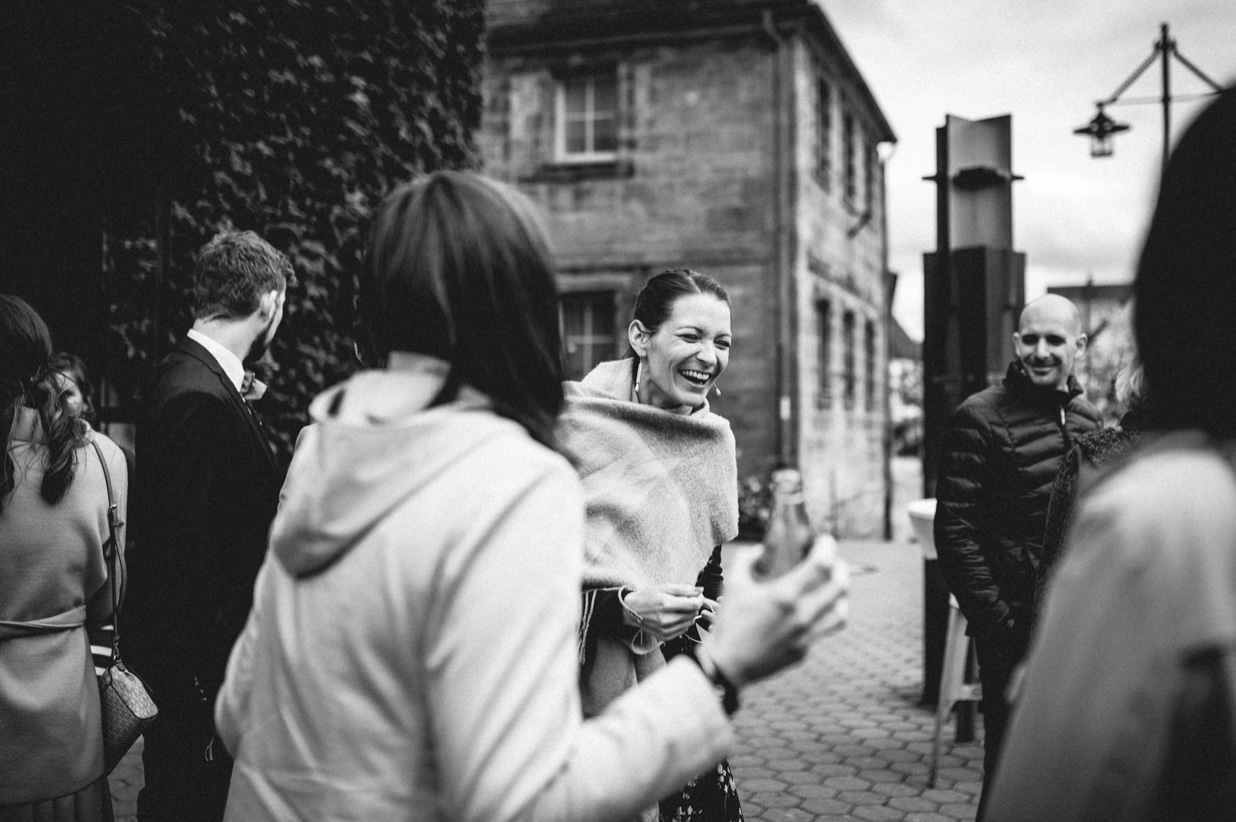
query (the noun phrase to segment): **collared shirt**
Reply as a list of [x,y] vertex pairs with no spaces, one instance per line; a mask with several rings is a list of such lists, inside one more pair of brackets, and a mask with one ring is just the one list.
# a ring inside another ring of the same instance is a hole
[[215,340],[191,327],[187,333],[188,337],[201,345],[214,357],[236,389],[240,392],[246,370],[241,360],[232,352]]

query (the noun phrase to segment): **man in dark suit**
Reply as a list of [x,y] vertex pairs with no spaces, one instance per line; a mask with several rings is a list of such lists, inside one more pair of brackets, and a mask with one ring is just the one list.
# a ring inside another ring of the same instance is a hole
[[244,365],[265,353],[281,321],[287,284],[294,276],[288,259],[252,232],[224,232],[205,245],[197,255],[191,299],[195,323],[170,354],[157,365],[146,392],[136,442],[137,460],[133,512],[138,539],[129,561],[130,578],[124,620],[127,658],[152,686],[161,715],[145,734],[145,787],[138,798],[138,818],[144,822],[221,820],[233,763],[214,737],[213,702],[224,677],[227,658],[251,608],[253,586],[267,546],[268,530],[276,510],[282,476],[260,424],[244,397],[252,380]]

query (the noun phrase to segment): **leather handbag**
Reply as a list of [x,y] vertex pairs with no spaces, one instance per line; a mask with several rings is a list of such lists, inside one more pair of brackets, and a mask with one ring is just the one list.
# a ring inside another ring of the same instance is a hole
[[117,533],[123,524],[119,520],[107,463],[97,441],[91,439],[102,466],[108,493],[108,517],[109,537],[102,550],[107,561],[113,609],[113,629],[110,663],[98,677],[104,751],[104,775],[110,774],[127,752],[157,716],[158,710],[148,686],[137,674],[127,668],[121,658],[119,648],[120,603],[118,581],[124,568],[124,557],[118,546]]

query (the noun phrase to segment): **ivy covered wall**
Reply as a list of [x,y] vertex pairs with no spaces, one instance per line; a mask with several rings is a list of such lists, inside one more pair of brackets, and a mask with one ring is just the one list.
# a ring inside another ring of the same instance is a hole
[[104,216],[104,286],[109,313],[106,336],[108,369],[122,407],[131,409],[149,367],[191,324],[185,301],[194,252],[220,228],[253,229],[290,257],[297,275],[274,347],[258,372],[271,386],[260,408],[284,458],[289,454],[313,396],[355,369],[350,331],[356,279],[370,216],[391,187],[429,170],[475,166],[478,161],[472,137],[481,115],[480,81],[484,0],[196,0],[190,3],[129,0],[123,4],[149,73],[142,87],[144,118],[141,172],[133,175],[126,196],[111,197]]

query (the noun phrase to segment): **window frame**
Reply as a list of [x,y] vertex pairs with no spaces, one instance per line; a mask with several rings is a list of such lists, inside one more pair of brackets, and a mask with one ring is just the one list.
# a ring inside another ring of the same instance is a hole
[[877,360],[878,352],[876,323],[868,316],[865,320],[864,334],[865,378],[865,390],[864,405],[866,412],[871,413],[876,412],[877,378]]
[[842,314],[843,358],[843,403],[846,410],[851,410],[855,407],[857,395],[857,342],[855,338],[857,331],[857,317],[855,311],[847,308]]
[[[573,290],[560,293],[558,303],[559,324],[561,340],[564,372],[567,379],[580,380],[599,363],[620,357],[622,344],[625,340],[617,316],[617,292],[611,288],[603,288]],[[588,308],[583,312],[585,333],[572,337],[567,330],[567,302],[575,302]],[[573,374],[568,371],[571,339],[576,339],[577,343],[586,345],[591,356],[582,358],[584,362],[583,373]],[[607,335],[590,332],[598,310],[609,314],[611,333]],[[609,354],[596,354],[597,350],[607,345],[608,338]]]
[[814,162],[813,175],[818,184],[825,190],[829,190],[832,184],[833,162],[832,147],[834,127],[832,105],[834,97],[833,88],[821,65],[817,61],[815,73],[815,121],[816,131],[814,149]]
[[[580,164],[613,163],[618,159],[618,136],[621,108],[619,76],[616,67],[565,74],[554,79],[554,161],[563,164]],[[614,107],[611,113],[615,132],[615,148],[611,151],[595,151],[595,83],[599,78],[613,83],[614,93]],[[567,147],[567,95],[568,83],[585,83],[585,110],[584,117],[586,150],[582,152],[570,152]]]
[[825,297],[816,299],[815,304],[818,339],[817,347],[818,369],[817,407],[824,409],[832,408],[834,395],[832,388],[833,317],[832,312],[832,301]]

